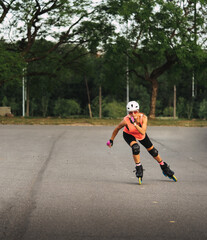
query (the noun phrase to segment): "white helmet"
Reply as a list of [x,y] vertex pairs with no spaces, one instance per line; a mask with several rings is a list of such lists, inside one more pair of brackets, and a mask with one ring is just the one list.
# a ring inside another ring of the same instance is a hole
[[126,107],[128,112],[139,110],[139,104],[135,101],[132,101],[128,102],[128,103]]

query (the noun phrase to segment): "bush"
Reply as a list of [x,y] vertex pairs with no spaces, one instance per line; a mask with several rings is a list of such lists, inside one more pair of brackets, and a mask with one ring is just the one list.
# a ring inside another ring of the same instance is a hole
[[9,106],[9,102],[6,96],[4,96],[2,102],[2,106]]
[[173,109],[174,111],[173,107],[166,107],[163,112],[163,116],[173,116]]
[[190,101],[183,98],[184,97],[180,97],[178,98],[177,109],[177,113],[179,118],[186,118],[190,119],[192,116],[194,104],[194,101]]
[[199,110],[198,114],[200,118],[205,118],[206,120],[207,116],[207,100],[204,99],[200,104]]
[[38,105],[36,103],[34,98],[33,97],[30,101],[30,115],[33,117],[35,113],[35,112],[38,108]]
[[17,115],[19,114],[17,113],[21,114],[21,112],[19,111],[21,108],[21,107],[20,103],[17,102],[15,98],[12,98],[9,103],[9,106],[11,106],[11,110],[12,114]]
[[162,114],[162,110],[163,112],[162,108],[162,104],[160,100],[158,99],[157,98],[156,105],[156,116],[161,116]]
[[69,99],[61,99],[59,98],[55,103],[54,111],[54,115],[62,117],[66,117],[71,115],[75,115],[79,114],[81,110],[80,106],[75,100]]
[[[99,96],[97,96],[97,97],[93,99],[91,106],[91,110],[92,110],[93,117],[99,117]],[[103,97],[102,100],[102,110],[103,112],[103,107],[106,103],[106,101]],[[87,114],[88,112],[88,106],[87,108]]]
[[186,112],[185,114],[186,110],[186,103],[184,98],[183,97],[179,97],[178,99],[177,106],[177,113],[179,118],[185,118],[186,116]]
[[118,102],[114,100],[113,101],[103,105],[103,116],[106,117],[116,118],[123,117],[126,115],[126,103],[124,102]]
[[49,97],[47,96],[42,96],[41,103],[41,111],[43,115],[43,117],[46,117],[48,109],[49,101]]

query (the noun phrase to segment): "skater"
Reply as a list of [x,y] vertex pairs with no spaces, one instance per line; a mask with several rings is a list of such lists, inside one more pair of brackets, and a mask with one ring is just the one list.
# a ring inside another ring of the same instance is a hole
[[124,118],[118,125],[114,130],[110,139],[107,143],[108,147],[112,147],[113,146],[113,142],[120,129],[124,127],[123,132],[123,137],[124,139],[132,149],[133,158],[136,165],[135,170],[136,168],[136,175],[139,181],[139,184],[141,184],[143,176],[143,167],[140,161],[140,147],[137,141],[138,140],[147,150],[155,160],[159,163],[164,175],[167,176],[175,181],[177,181],[177,180],[174,175],[174,173],[169,167],[167,163],[162,160],[158,152],[158,151],[153,145],[148,136],[146,132],[147,128],[147,116],[142,113],[139,112],[139,104],[135,101],[130,101],[127,105],[127,110],[129,114],[126,116]]

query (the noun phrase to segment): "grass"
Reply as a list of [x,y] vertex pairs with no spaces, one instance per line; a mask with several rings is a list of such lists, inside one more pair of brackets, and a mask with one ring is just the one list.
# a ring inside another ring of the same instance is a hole
[[[0,125],[8,125],[6,124],[13,125],[83,125],[96,126],[94,125],[112,126],[117,125],[122,119],[110,119],[102,118],[104,119],[95,118],[89,119],[91,118],[54,118],[50,117],[46,118],[30,117],[15,117],[11,118],[5,117],[0,117]],[[158,119],[149,120],[148,122],[148,126],[174,126],[195,127],[207,127],[207,120],[201,120],[195,119],[191,120],[181,119],[160,119],[156,118]]]

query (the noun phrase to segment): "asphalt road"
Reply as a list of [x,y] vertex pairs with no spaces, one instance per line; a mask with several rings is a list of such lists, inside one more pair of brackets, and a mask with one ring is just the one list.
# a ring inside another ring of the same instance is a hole
[[159,166],[143,147],[141,147],[141,160],[145,170],[142,185],[138,185],[133,171],[134,167],[131,150],[124,141],[120,132],[115,140],[113,148],[106,148],[106,142],[110,137],[114,127],[66,126],[18,126],[0,125],[0,240],[7,240],[99,240],[131,240],[138,239],[142,240],[149,239],[158,240],[162,239],[171,240],[207,239],[207,161],[206,157],[207,151],[207,128],[159,127],[148,127],[148,134],[162,157],[172,167],[179,182],[175,182],[163,176]]

